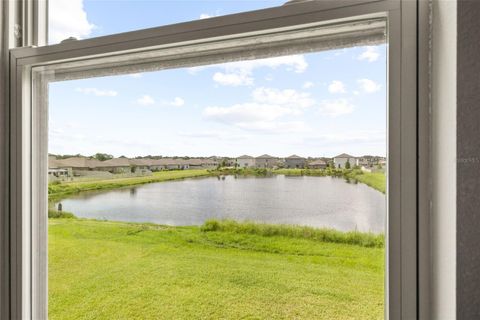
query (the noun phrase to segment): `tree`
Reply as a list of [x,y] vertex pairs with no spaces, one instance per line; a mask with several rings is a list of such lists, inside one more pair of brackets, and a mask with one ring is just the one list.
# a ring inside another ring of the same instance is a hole
[[347,162],[345,164],[345,169],[350,169],[351,167],[351,165],[348,159]]
[[96,153],[94,156],[94,158],[100,161],[103,161],[113,159],[113,155],[108,154],[104,153]]

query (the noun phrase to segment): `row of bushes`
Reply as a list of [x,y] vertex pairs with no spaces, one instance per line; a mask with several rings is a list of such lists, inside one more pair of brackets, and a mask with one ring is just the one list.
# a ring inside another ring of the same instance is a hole
[[216,231],[225,232],[231,232],[243,234],[250,234],[264,236],[278,236],[308,239],[323,242],[329,242],[334,243],[356,245],[366,247],[372,247],[383,248],[385,243],[385,238],[383,234],[376,234],[353,231],[349,232],[344,232],[332,229],[326,229],[292,225],[282,225],[268,224],[249,222],[239,222],[231,220],[207,220],[200,229],[204,232],[212,232]]

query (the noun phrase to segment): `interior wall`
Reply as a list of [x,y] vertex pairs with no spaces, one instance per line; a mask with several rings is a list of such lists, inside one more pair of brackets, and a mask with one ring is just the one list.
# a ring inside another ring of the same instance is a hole
[[431,232],[431,261],[432,265],[431,274],[431,319],[455,319],[456,314],[456,186],[456,87],[457,68],[456,57],[457,20],[456,16],[457,4],[455,0],[432,0],[432,29],[431,106],[431,171],[432,177]]
[[480,132],[480,1],[468,0],[459,0],[457,6],[457,26],[458,30],[457,45],[457,154],[457,259],[457,319],[480,319],[480,252],[479,248],[480,236]]

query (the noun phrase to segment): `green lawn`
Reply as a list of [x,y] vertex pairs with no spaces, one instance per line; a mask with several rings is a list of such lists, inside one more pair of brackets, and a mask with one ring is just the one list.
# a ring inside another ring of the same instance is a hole
[[383,280],[384,248],[370,248],[365,246],[324,242],[292,234],[288,236],[268,233],[257,234],[240,232],[227,228],[218,231],[214,228],[186,227],[172,227],[74,219],[49,219],[49,319],[56,319],[378,319],[383,318],[383,305],[384,289]]
[[158,182],[205,176],[212,175],[207,169],[198,169],[196,170],[185,170],[165,171],[155,172],[149,176],[127,178],[99,180],[80,182],[63,182],[58,184],[50,183],[48,187],[49,199],[56,200],[72,194],[76,194],[80,192],[97,190],[116,189],[136,185]]
[[383,193],[387,192],[386,191],[386,176],[384,173],[380,172],[374,172],[372,173],[364,172],[360,174],[353,174],[353,178],[357,180],[358,182],[363,183]]

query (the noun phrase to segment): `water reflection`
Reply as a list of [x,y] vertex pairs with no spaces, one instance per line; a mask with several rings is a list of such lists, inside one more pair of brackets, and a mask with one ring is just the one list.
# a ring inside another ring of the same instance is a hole
[[191,179],[158,183],[117,190],[83,194],[62,201],[64,210],[75,213],[78,217],[137,222],[149,222],[172,225],[200,225],[208,218],[250,220],[262,222],[307,225],[317,227],[327,227],[343,230],[353,230],[383,232],[386,213],[386,202],[383,194],[363,184],[345,183],[345,180],[328,177],[308,177],[304,176],[294,177],[276,176],[263,178],[225,176],[196,179]]

